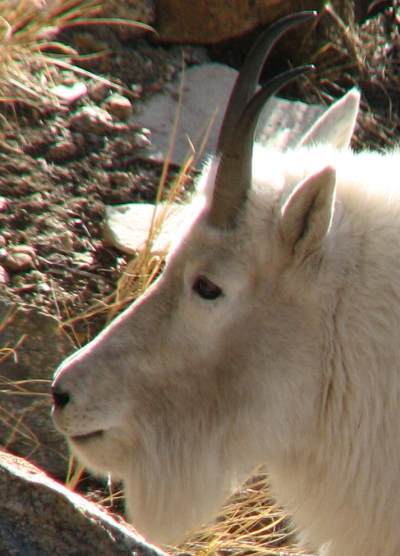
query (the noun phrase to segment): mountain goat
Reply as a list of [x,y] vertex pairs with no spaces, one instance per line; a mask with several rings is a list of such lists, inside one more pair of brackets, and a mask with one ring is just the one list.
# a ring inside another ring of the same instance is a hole
[[256,464],[266,463],[276,499],[290,512],[304,543],[324,556],[399,556],[400,552],[400,202],[399,154],[354,153],[348,148],[358,110],[359,94],[354,90],[335,103],[299,141],[295,148],[281,152],[253,145],[254,128],[265,99],[302,70],[290,70],[255,92],[264,60],[274,41],[287,29],[312,17],[304,12],[279,21],[254,45],[235,84],[220,135],[217,155],[207,164],[200,181],[204,195],[197,214],[170,251],[165,270],[152,287],[96,338],[63,363],[53,380],[54,421],[82,462],[99,473],[109,472],[123,480],[130,519],[152,540],[164,542],[176,539],[211,514],[230,491]]

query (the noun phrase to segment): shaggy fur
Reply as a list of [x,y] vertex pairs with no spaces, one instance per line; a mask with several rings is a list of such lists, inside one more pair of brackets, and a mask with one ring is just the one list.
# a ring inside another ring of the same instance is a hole
[[[208,165],[202,178],[209,199],[170,253],[165,272],[141,299],[134,303],[97,338],[64,363],[56,374],[54,420],[80,459],[91,468],[104,474],[109,471],[124,481],[129,515],[139,529],[155,541],[173,541],[211,515],[231,490],[257,464],[266,463],[277,500],[287,508],[307,545],[324,556],[398,556],[400,552],[400,433],[400,183],[398,154],[354,153],[347,149],[358,107],[358,94],[353,91],[332,109],[293,151],[281,153],[255,148],[253,186],[237,227],[224,231],[209,226],[207,216],[218,159]],[[222,295],[213,300],[203,299],[194,287],[202,275],[222,289]]]

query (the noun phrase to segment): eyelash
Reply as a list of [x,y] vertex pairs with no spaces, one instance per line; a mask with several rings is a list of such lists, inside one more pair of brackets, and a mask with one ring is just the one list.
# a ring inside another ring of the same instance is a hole
[[208,300],[214,300],[219,297],[223,294],[222,289],[215,284],[204,276],[200,275],[195,280],[191,289],[196,293],[202,298]]

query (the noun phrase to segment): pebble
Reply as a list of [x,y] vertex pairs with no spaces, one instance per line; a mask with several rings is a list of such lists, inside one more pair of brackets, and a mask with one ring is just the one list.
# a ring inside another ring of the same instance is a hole
[[73,251],[74,241],[74,235],[71,231],[67,230],[66,231],[59,235],[57,239],[58,240],[58,244],[60,247],[66,251]]
[[143,93],[143,86],[140,84],[136,83],[132,83],[130,86],[130,89],[134,97],[137,99],[141,98],[141,97]]
[[150,131],[144,128],[141,132],[136,132],[133,137],[133,145],[138,148],[146,148],[150,146],[151,146],[151,133]]
[[70,118],[69,125],[72,130],[86,132],[84,133],[104,134],[115,129],[114,128],[112,117],[109,112],[101,108],[86,106],[79,110]]
[[30,255],[32,259],[36,259],[36,253],[35,249],[31,246],[29,245],[19,244],[21,245],[14,246],[9,249],[13,253],[22,253]]
[[37,291],[40,293],[46,294],[50,292],[51,291],[51,287],[48,283],[44,282],[40,282],[37,286]]
[[102,81],[97,81],[91,85],[89,89],[89,96],[93,101],[97,102],[101,102],[105,98],[109,91],[109,85]]
[[47,153],[46,158],[54,162],[58,162],[73,159],[77,154],[78,150],[77,146],[72,139],[65,139],[58,142],[51,146]]
[[122,121],[127,121],[132,114],[133,110],[132,104],[129,99],[117,93],[115,93],[106,98],[103,105],[108,112],[112,114],[116,118]]
[[29,254],[25,253],[9,253],[2,261],[2,265],[8,270],[15,272],[20,272],[29,269],[33,267],[33,259]]
[[84,96],[88,94],[87,86],[82,82],[77,82],[70,85],[58,85],[52,88],[51,91],[54,94],[61,100],[67,104],[71,104]]
[[109,182],[112,187],[127,187],[131,185],[133,180],[132,181],[132,177],[129,173],[120,171],[113,171],[108,174],[108,176]]
[[5,285],[9,283],[10,279],[10,277],[7,271],[4,267],[0,265],[0,285]]
[[9,204],[8,199],[2,196],[0,196],[0,212],[7,210]]
[[36,259],[36,252],[31,246],[25,245],[19,245],[8,249],[2,248],[0,254],[0,263],[6,270],[14,272],[20,272],[34,268]]

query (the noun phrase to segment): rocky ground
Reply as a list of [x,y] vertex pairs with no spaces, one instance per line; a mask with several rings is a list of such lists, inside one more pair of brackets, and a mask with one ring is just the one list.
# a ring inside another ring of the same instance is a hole
[[[142,153],[150,142],[149,131],[135,124],[135,104],[161,87],[175,75],[182,63],[182,50],[177,48],[164,48],[140,40],[133,50],[120,44],[109,62],[108,72],[102,72],[112,83],[81,75],[79,71],[66,70],[61,73],[51,68],[48,85],[51,96],[44,102],[26,106],[1,104],[3,131],[0,146],[0,288],[6,297],[18,303],[35,306],[62,319],[79,314],[98,301],[108,299],[126,262],[123,254],[104,244],[102,226],[105,205],[154,199],[161,172],[161,164],[146,161]],[[190,64],[197,50],[188,48],[183,57]],[[98,71],[98,63],[86,64],[85,70]],[[71,43],[80,38],[69,36]]]

